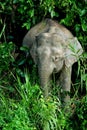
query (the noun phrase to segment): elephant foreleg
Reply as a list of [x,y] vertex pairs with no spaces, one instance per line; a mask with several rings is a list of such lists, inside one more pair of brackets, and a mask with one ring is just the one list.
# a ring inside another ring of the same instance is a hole
[[71,75],[72,67],[69,67],[69,68],[65,66],[62,71],[59,78],[59,84],[62,89],[61,99],[65,104],[70,101],[70,97],[69,94],[71,86]]

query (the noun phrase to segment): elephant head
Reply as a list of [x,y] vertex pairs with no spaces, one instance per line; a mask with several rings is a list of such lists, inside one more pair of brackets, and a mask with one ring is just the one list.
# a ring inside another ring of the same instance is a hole
[[[41,30],[41,26],[44,24],[42,22],[34,27],[28,32],[24,38],[23,43],[23,45],[29,47],[30,49],[30,53],[35,63],[38,67],[38,71],[40,79],[40,84],[43,90],[45,97],[48,97],[50,90],[50,79],[52,74],[55,73],[61,73],[59,79],[58,80],[59,85],[62,86],[63,90],[66,91],[70,91],[71,79],[71,70],[72,66],[78,59],[81,54],[82,54],[83,50],[79,42],[71,33],[71,32],[61,25],[54,21],[49,19],[47,19],[44,23],[45,23],[42,29]],[[67,100],[67,99],[68,98],[64,99]]]

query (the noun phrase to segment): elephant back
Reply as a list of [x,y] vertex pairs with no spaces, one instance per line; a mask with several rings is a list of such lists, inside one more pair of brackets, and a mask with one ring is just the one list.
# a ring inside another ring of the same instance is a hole
[[26,46],[27,48],[31,48],[32,46],[35,42],[35,40],[36,36],[40,35],[42,33],[47,33],[45,32],[52,33],[57,33],[59,36],[61,33],[63,40],[64,38],[68,39],[73,37],[72,33],[67,29],[63,26],[59,24],[57,23],[59,22],[46,18],[48,19],[43,20],[38,24],[33,27],[28,31],[23,40],[23,44],[22,42],[23,46]]

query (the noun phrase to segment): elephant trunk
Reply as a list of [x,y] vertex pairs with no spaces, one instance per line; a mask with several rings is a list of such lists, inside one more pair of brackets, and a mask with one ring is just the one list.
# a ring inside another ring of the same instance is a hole
[[49,96],[51,86],[50,85],[50,80],[52,72],[48,71],[50,70],[49,66],[43,65],[39,65],[38,68],[39,75],[40,81],[40,85],[42,89],[43,93],[44,96],[47,97],[48,97],[48,94]]

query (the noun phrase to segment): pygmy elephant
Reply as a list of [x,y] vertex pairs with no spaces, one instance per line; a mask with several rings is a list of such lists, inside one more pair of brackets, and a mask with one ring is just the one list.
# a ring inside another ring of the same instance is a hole
[[[23,40],[23,46],[28,47],[30,51],[30,53],[35,63],[38,67],[38,72],[40,80],[40,85],[43,91],[44,96],[47,97],[49,96],[51,88],[51,84],[50,83],[52,74],[60,73],[59,74],[57,81],[56,80],[57,86],[61,86],[62,90],[65,92],[69,91],[67,92],[70,92],[71,80],[72,65],[77,61],[81,54],[82,54],[83,50],[79,42],[76,37],[73,36],[72,33],[63,26],[57,23],[57,22],[50,19],[45,19],[30,30],[25,36]],[[70,97],[69,97],[68,93],[64,97],[64,102],[65,102],[69,101]]]

